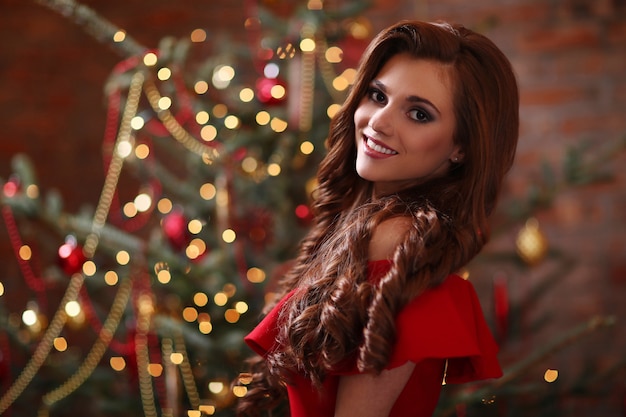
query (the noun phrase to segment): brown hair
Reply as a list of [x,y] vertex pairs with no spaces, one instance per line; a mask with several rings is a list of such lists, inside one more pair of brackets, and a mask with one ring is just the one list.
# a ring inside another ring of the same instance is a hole
[[[425,289],[440,283],[452,272],[466,264],[482,249],[489,236],[488,217],[494,208],[503,178],[513,163],[518,134],[518,91],[515,76],[509,62],[500,50],[486,37],[459,25],[404,21],[385,29],[374,38],[363,55],[355,82],[346,101],[331,123],[328,141],[328,153],[320,165],[314,203],[315,223],[302,243],[295,265],[283,281],[283,294],[298,287],[282,311],[279,337],[280,349],[269,354],[265,363],[257,358],[256,365],[260,372],[240,408],[245,415],[259,415],[252,409],[261,407],[258,399],[276,398],[282,390],[279,380],[288,380],[291,372],[304,373],[318,385],[328,372],[344,364],[352,358],[360,372],[379,372],[387,365],[394,343],[396,314],[413,298]],[[454,164],[447,175],[392,195],[371,200],[371,183],[359,177],[355,168],[356,149],[354,115],[371,82],[390,58],[401,53],[417,58],[436,61],[449,67],[452,81],[456,124],[453,141],[463,149],[464,157],[462,164]],[[390,271],[375,285],[367,281],[368,244],[376,225],[396,215],[412,219],[412,224],[394,254]]]

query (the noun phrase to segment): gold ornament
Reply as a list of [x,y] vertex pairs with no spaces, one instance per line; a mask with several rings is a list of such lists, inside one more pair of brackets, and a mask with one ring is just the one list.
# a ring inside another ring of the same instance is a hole
[[518,255],[529,265],[535,265],[542,261],[548,252],[548,244],[547,240],[542,232],[539,228],[539,224],[536,218],[531,218],[526,221],[524,226],[519,233],[516,240],[516,246]]

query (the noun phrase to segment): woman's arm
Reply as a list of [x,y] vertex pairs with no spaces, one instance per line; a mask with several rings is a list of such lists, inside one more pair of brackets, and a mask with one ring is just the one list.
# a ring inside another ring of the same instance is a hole
[[394,404],[410,377],[415,367],[414,363],[408,362],[403,365],[389,370],[383,370],[380,375],[368,374],[361,374],[342,376],[339,382],[335,412],[335,417],[379,417],[388,416]]

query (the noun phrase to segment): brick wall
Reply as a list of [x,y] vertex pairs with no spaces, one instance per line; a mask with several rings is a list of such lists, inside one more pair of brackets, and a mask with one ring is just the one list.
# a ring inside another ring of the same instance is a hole
[[[521,86],[521,135],[517,160],[508,182],[508,199],[523,198],[540,179],[542,162],[555,166],[557,183],[562,177],[559,172],[568,148],[585,142],[591,145],[584,155],[589,158],[626,135],[626,2],[618,0],[475,0],[467,3],[459,0],[377,0],[368,14],[376,31],[401,18],[442,19],[461,22],[490,36],[512,60]],[[103,177],[99,158],[105,118],[103,85],[120,56],[37,3],[20,0],[0,0],[0,177],[5,178],[10,174],[9,159],[17,152],[27,153],[35,162],[42,188],[60,188],[69,210],[74,211],[86,202],[96,204]],[[547,262],[533,269],[506,268],[513,297],[519,299],[554,270],[564,269],[563,276],[556,280],[549,294],[523,313],[527,324],[548,314],[553,319],[546,333],[568,328],[596,314],[614,314],[622,320],[614,330],[599,334],[552,359],[564,372],[582,365],[589,358],[599,358],[604,366],[624,358],[626,305],[623,301],[626,283],[626,156],[623,150],[615,159],[600,166],[616,178],[603,183],[561,190],[552,205],[537,214],[552,249],[572,256],[571,271],[557,262]],[[86,3],[123,28],[144,45],[155,47],[164,35],[184,36],[199,26],[217,33],[227,31],[234,37],[242,36],[243,0],[214,0],[210,2],[153,0],[149,1],[93,0]],[[617,387],[599,404],[573,400],[564,405],[568,416],[585,415],[619,416],[626,387]],[[4,227],[0,227],[1,276],[18,276]],[[489,251],[514,250],[515,229],[495,236]],[[519,353],[544,339],[527,327],[528,340]],[[485,308],[490,307],[488,280],[480,280]]]

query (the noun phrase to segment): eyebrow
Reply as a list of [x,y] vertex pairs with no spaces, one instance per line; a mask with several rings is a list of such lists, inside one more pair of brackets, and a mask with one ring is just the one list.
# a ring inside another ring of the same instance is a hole
[[[410,95],[406,97],[407,101],[411,103],[422,103],[427,105],[431,107],[440,115],[441,113],[439,109],[429,100],[423,97],[418,96],[414,95]],[[372,83],[378,88],[385,93],[387,93],[386,87],[381,81],[377,80],[373,80]]]

